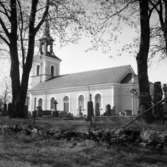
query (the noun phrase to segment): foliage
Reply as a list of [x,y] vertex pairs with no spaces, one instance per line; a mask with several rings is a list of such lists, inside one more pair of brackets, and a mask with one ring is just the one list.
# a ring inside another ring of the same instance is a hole
[[108,104],[107,103],[105,111],[103,115],[106,116],[111,116],[115,115],[115,111],[116,113],[115,108],[114,106],[111,110],[111,106],[112,105]]
[[60,118],[73,119],[74,117],[72,113],[63,111],[60,111],[58,115],[59,119]]
[[56,0],[58,1],[50,0],[44,0],[38,1],[40,0],[27,1],[27,2],[19,0],[12,0],[4,1],[0,0],[0,14],[1,12],[0,21],[0,39],[8,48],[10,55],[11,66],[10,71],[12,87],[12,98],[13,110],[16,110],[12,113],[17,113],[18,118],[24,116],[21,112],[24,110],[24,106],[27,94],[28,85],[29,79],[29,75],[31,70],[34,54],[36,41],[35,40],[39,33],[43,23],[47,19],[51,21],[54,27],[54,30],[61,32],[60,39],[65,39],[62,37],[65,37],[67,32],[65,30],[70,24],[70,28],[72,27],[73,23],[77,21],[75,14],[81,13],[81,9],[77,10],[76,7],[78,6],[75,1],[63,0],[64,1]]
[[[136,57],[138,50],[140,42],[140,27],[139,0],[126,0],[128,1],[121,0],[115,1],[111,0],[105,1],[107,0],[100,0],[96,1],[96,5],[94,0],[84,3],[83,6],[85,5],[86,17],[84,23],[87,25],[84,25],[91,35],[92,42],[93,46],[87,50],[97,49],[103,50],[103,53],[108,54],[112,57],[116,55],[120,56],[125,55],[130,55]],[[166,24],[165,21],[165,5],[166,1],[162,0],[148,0],[149,6],[150,26],[151,36],[149,57],[148,58],[150,64],[156,55],[158,57],[161,59],[166,57],[165,40],[164,32]],[[120,45],[117,48],[115,44]],[[89,8],[87,8],[87,4],[89,4]],[[93,10],[89,11],[90,8]]]

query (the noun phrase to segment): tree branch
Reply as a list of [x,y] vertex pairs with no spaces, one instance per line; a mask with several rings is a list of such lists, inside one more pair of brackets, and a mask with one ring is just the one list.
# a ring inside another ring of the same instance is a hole
[[5,24],[0,16],[0,24],[2,27],[7,37],[10,38],[10,34],[6,26],[5,25]]
[[9,47],[10,45],[10,44],[6,38],[1,34],[0,33],[0,37]]
[[22,56],[22,64],[24,68],[25,58],[25,51],[23,39],[23,23],[24,25],[23,20],[23,14],[21,5],[19,0],[17,0],[18,5],[19,7],[20,15],[21,19],[20,17],[21,21],[21,28],[19,25],[20,37],[21,48]]
[[8,13],[9,12],[11,11],[7,9],[6,8],[3,2],[0,1],[0,6],[3,8],[4,12],[5,16],[6,15],[10,22],[11,19]]
[[149,11],[149,18],[150,18],[152,13],[154,9],[158,12],[159,11],[157,7],[158,7],[158,6],[161,2],[161,0],[158,0],[157,3],[153,3],[152,0],[149,0],[149,1],[152,6],[151,10],[150,8]]
[[109,20],[113,17],[119,14],[125,10],[127,7],[128,9],[128,7],[130,4],[136,2],[134,1],[128,1],[130,2],[126,2],[128,3],[126,4],[120,9],[115,12],[107,17],[102,24],[103,25],[99,27],[97,31],[96,31],[94,35],[98,33],[99,31],[99,30],[103,29],[103,28],[108,21]]
[[49,0],[47,0],[45,10],[43,14],[42,18],[35,28],[35,33],[38,31],[45,20],[46,17],[48,13],[49,7]]
[[[159,0],[158,1],[155,5],[151,0],[149,1],[153,7],[153,9],[155,9],[157,11],[159,18],[161,26],[162,27],[164,27],[164,23],[163,14],[163,9],[162,2],[163,1]],[[158,8],[159,5],[159,10]]]

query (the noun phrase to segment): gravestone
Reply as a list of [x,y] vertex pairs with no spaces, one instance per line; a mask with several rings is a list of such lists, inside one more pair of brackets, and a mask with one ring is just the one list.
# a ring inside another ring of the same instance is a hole
[[91,93],[89,96],[89,100],[87,104],[88,105],[87,108],[87,120],[91,122],[92,123],[94,116],[94,112],[92,98]]
[[158,104],[157,103],[162,100],[163,93],[162,90],[161,86],[161,82],[155,82],[154,85],[153,101],[154,104],[157,104],[155,107],[154,108],[154,115],[156,119],[161,119],[163,114],[163,107],[161,103],[159,104]]

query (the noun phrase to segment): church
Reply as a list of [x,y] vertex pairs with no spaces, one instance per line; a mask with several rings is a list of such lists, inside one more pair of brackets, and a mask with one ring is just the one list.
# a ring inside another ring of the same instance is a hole
[[137,77],[134,71],[130,65],[101,69],[76,73],[60,75],[60,65],[62,60],[56,56],[53,50],[53,43],[54,41],[50,34],[49,24],[46,20],[43,34],[40,39],[39,52],[34,57],[33,64],[30,77],[29,88],[29,111],[33,111],[39,108],[44,112],[47,110],[52,110],[63,111],[72,113],[74,116],[78,116],[82,111],[82,114],[87,115],[87,103],[91,94],[95,112],[97,109],[100,113],[101,116],[104,113],[107,105],[111,105],[111,108],[115,110],[116,114],[122,114],[126,116],[136,115],[138,106],[138,98],[137,94],[138,90]]

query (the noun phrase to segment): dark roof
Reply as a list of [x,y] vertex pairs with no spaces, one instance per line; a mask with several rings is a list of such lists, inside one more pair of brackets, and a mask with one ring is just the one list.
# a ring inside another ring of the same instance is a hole
[[76,87],[92,85],[100,84],[113,83],[120,83],[123,78],[128,74],[131,72],[133,73],[133,71],[130,65],[126,65],[128,66],[124,66],[109,68],[103,69],[90,71],[75,73],[71,74],[61,75],[46,81],[40,83],[30,90],[33,91],[43,90],[54,89],[65,88]]

